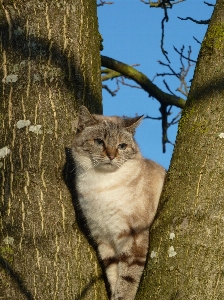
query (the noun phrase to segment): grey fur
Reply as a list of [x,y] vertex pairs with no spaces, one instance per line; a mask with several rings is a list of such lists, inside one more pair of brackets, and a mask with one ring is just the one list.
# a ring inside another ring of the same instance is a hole
[[91,234],[98,246],[98,252],[104,264],[111,291],[111,300],[133,300],[135,296],[144,266],[148,249],[149,229],[155,215],[166,171],[161,166],[150,160],[143,158],[133,136],[136,128],[143,117],[130,118],[108,117],[100,115],[91,115],[85,106],[80,106],[79,119],[72,153],[76,164],[76,188],[81,208],[86,218]]

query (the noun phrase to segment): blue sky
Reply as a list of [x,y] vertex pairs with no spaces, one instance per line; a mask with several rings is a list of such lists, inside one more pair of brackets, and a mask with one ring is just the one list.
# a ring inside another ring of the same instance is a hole
[[[106,5],[98,8],[98,12],[99,28],[104,40],[103,43],[104,49],[100,54],[108,56],[128,64],[141,64],[136,68],[146,75],[152,80],[157,73],[163,73],[169,70],[159,65],[158,60],[168,63],[160,50],[161,30],[161,21],[164,15],[163,9],[157,8],[152,8],[138,0],[114,0],[114,5]],[[187,0],[173,6],[173,8],[168,10],[169,20],[165,25],[165,34],[164,47],[168,52],[172,67],[177,73],[180,69],[180,62],[178,54],[173,50],[174,45],[178,50],[184,45],[186,50],[185,56],[189,45],[192,49],[191,59],[196,60],[201,46],[195,41],[193,37],[202,41],[207,29],[207,25],[199,25],[189,21],[182,21],[177,18],[178,16],[184,18],[188,16],[198,20],[204,20],[209,19],[213,11],[213,7],[205,5],[203,0]],[[142,114],[154,117],[159,117],[160,115],[158,110],[160,106],[158,101],[148,96],[148,94],[142,90],[121,85],[119,91],[114,98],[107,91],[103,90],[103,110],[105,115],[133,116]],[[165,154],[162,153],[162,146],[161,121],[157,121],[147,119],[143,120],[136,133],[136,139],[144,156],[158,162],[168,169],[174,146],[167,144]],[[178,88],[179,82],[173,77],[167,77],[166,80],[173,92]],[[169,139],[174,143],[177,131],[177,125],[171,127],[168,132]],[[167,92],[163,82],[164,77],[157,77],[154,81],[160,88]],[[115,80],[104,82],[111,90],[116,89]],[[193,76],[194,66],[192,67],[188,77],[188,82]],[[180,111],[174,108],[171,119]],[[216,0],[206,0],[210,3],[215,4]],[[134,84],[131,80],[126,82]],[[184,97],[180,93],[179,96]]]

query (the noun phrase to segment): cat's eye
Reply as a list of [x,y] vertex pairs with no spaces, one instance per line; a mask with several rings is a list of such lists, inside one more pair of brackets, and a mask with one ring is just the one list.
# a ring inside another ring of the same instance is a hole
[[123,143],[118,145],[118,149],[123,150],[125,150],[127,148],[127,144]]
[[98,139],[94,139],[94,142],[95,144],[103,146],[104,145],[104,141],[102,139],[96,138]]

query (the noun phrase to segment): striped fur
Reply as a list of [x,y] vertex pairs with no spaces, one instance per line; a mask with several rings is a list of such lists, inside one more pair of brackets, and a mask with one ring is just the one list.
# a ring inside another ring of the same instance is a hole
[[154,218],[163,184],[165,174],[165,170],[155,162],[143,158],[133,137],[135,129],[140,121],[141,117],[131,119],[115,117],[106,117],[98,115],[91,115],[87,109],[82,106],[79,113],[79,120],[72,153],[76,166],[76,187],[80,206],[85,217],[92,236],[97,245],[97,251],[104,266],[107,278],[110,285],[110,300],[130,300],[134,299],[144,267],[148,249],[149,228]]

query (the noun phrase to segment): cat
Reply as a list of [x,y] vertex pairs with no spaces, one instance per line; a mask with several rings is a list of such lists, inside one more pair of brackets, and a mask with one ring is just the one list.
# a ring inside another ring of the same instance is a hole
[[165,169],[153,161],[143,158],[134,139],[135,130],[143,117],[128,118],[114,117],[91,114],[85,106],[80,106],[77,128],[71,154],[75,163],[76,188],[79,204],[87,222],[92,237],[95,242],[98,254],[103,265],[110,288],[109,296],[111,300],[134,300],[147,257],[149,237],[149,228],[155,216],[165,176]]

